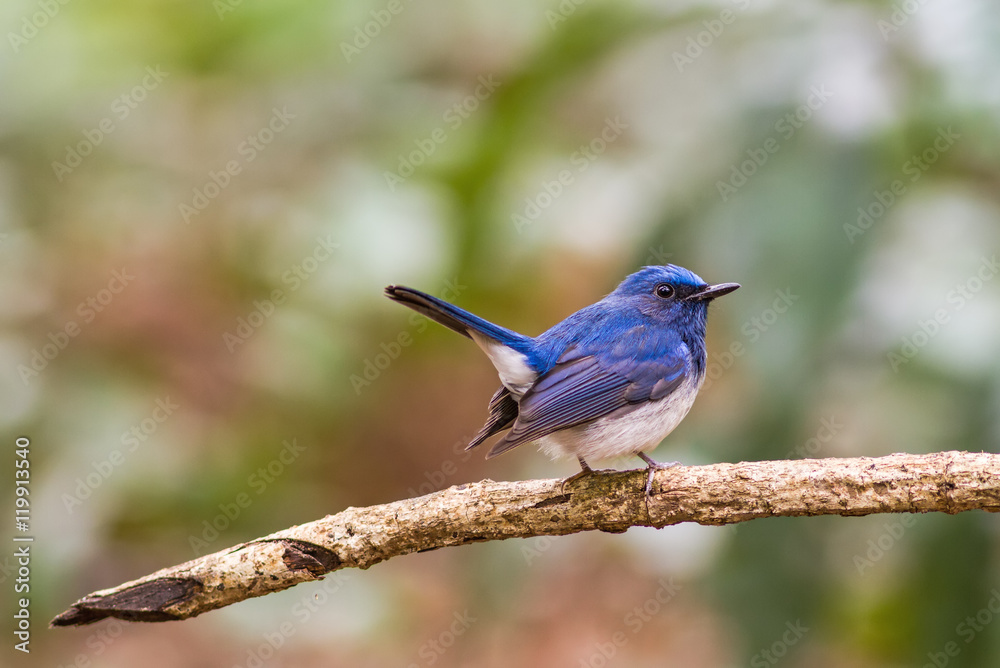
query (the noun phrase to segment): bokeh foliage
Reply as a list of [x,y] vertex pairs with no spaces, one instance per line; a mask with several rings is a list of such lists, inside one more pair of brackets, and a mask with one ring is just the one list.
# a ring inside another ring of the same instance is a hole
[[[998,448],[1000,441],[1000,290],[997,285],[999,10],[991,3],[733,2],[279,2],[102,1],[61,4],[18,0],[0,8],[7,44],[0,61],[0,359],[0,424],[33,440],[35,661],[70,666],[81,656],[102,665],[242,665],[267,653],[267,665],[620,665],[987,666],[1000,662],[997,522],[986,515],[769,520],[732,528],[688,527],[480,546],[410,557],[323,586],[302,587],[179,624],[46,631],[41,624],[83,593],[345,507],[386,501],[485,477],[565,476],[574,469],[526,450],[487,463],[460,448],[480,424],[497,377],[475,346],[396,307],[379,295],[383,285],[402,282],[439,294],[500,323],[533,335],[602,295],[639,265],[674,261],[713,281],[740,281],[745,287],[712,307],[709,337],[711,379],[688,418],[657,453],[686,463]],[[289,620],[294,632],[268,652],[268,635]],[[655,597],[665,581],[677,589],[665,604]],[[55,345],[71,321],[80,332]],[[157,399],[178,405],[166,416]]]

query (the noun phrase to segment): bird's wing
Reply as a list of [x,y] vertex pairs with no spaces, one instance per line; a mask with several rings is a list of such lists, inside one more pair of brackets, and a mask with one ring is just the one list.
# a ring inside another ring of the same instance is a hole
[[518,405],[507,388],[502,386],[494,395],[489,404],[490,415],[485,425],[464,449],[469,450],[479,445],[493,435],[510,427],[518,416]]
[[493,457],[513,448],[560,430],[594,420],[617,410],[664,398],[683,383],[688,366],[686,345],[679,342],[674,343],[640,336],[623,345],[617,345],[604,355],[589,354],[575,347],[568,348],[551,369],[539,377],[518,403],[518,415],[509,433],[493,446],[487,457]]

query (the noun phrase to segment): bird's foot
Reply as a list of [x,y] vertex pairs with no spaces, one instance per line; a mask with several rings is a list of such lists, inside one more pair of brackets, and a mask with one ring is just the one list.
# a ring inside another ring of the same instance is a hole
[[572,483],[578,480],[595,474],[601,472],[600,470],[596,471],[589,466],[582,457],[578,457],[581,467],[581,471],[567,478],[562,482],[561,491],[565,493],[565,488],[568,483]]
[[648,474],[644,489],[645,494],[648,498],[651,495],[653,478],[656,470],[662,470],[671,468],[675,466],[679,466],[680,462],[675,461],[669,462],[657,462],[644,453],[640,452],[636,455],[646,462]]

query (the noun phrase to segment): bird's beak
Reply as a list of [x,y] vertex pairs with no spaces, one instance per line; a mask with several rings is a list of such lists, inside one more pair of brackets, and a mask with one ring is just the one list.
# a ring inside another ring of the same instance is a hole
[[699,291],[694,293],[686,298],[690,301],[709,301],[734,291],[742,286],[737,283],[723,283],[714,285],[708,285]]

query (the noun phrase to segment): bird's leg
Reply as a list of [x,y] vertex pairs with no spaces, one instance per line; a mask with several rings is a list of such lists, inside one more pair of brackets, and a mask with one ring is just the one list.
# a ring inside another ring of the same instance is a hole
[[681,464],[676,461],[660,463],[654,460],[641,451],[635,454],[647,463],[648,476],[644,489],[646,496],[651,496],[652,484],[654,473],[657,469],[667,469]]
[[561,490],[564,492],[566,484],[573,482],[579,479],[593,474],[594,472],[582,457],[577,456],[578,460],[582,468],[581,471],[565,479],[562,484]]

